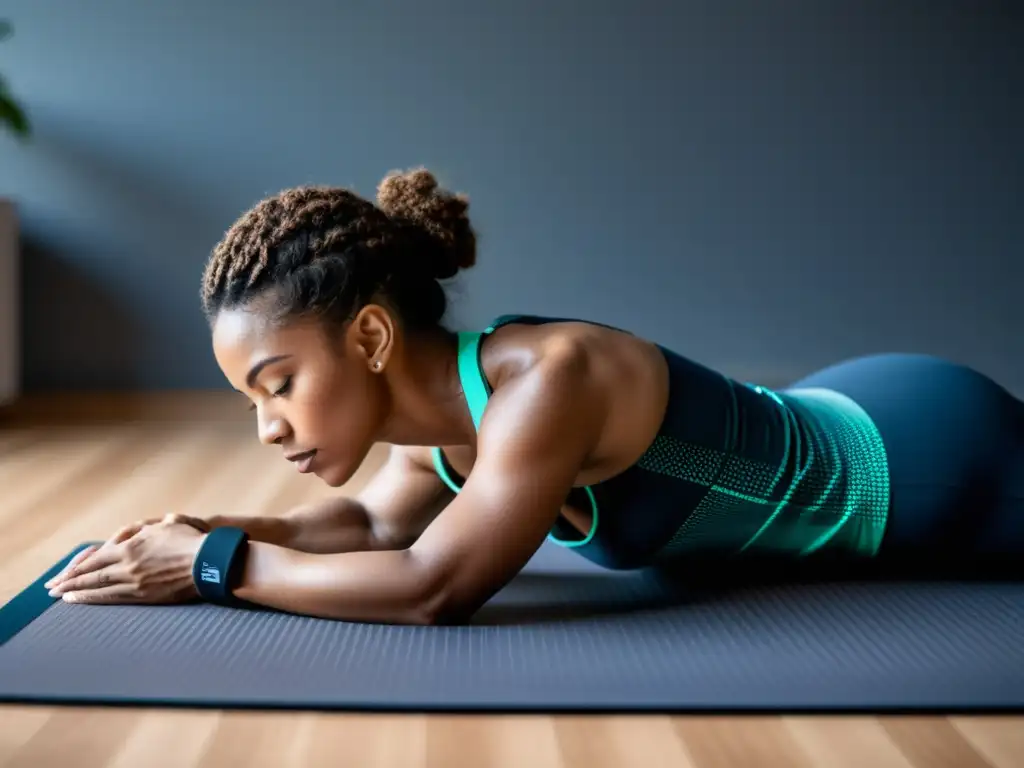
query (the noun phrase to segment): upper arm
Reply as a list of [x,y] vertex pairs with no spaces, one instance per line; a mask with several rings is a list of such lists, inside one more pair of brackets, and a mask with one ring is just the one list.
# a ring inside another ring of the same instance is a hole
[[387,459],[354,498],[365,510],[375,537],[379,540],[391,542],[399,548],[410,545],[425,529],[454,495],[437,475],[430,462],[429,448],[400,446],[391,446]]
[[603,425],[606,405],[589,372],[584,351],[566,350],[554,354],[492,395],[479,429],[475,464],[461,491],[427,529],[411,549],[430,580],[438,612],[453,616],[470,615],[515,575],[535,553],[554,524],[582,466],[597,441]]

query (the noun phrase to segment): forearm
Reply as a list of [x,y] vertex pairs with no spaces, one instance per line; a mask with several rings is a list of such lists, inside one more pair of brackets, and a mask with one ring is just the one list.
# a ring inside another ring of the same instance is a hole
[[243,529],[251,540],[271,543],[286,546],[294,536],[291,523],[282,517],[278,516],[234,515],[212,515],[202,519],[211,529],[231,526]]
[[443,592],[438,578],[407,549],[323,554],[304,553],[263,542],[249,542],[240,582],[233,593],[237,598],[250,603],[298,614],[339,620],[418,625],[435,623]]
[[336,553],[390,548],[391,544],[374,533],[371,521],[362,505],[350,498],[339,497],[297,507],[279,516],[238,516],[216,515],[206,520],[212,527],[235,526],[244,529],[251,540],[311,553]]

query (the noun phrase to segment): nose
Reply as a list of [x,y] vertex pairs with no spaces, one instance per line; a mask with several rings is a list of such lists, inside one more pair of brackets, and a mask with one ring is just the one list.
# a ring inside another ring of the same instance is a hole
[[282,441],[288,432],[288,426],[286,420],[274,414],[266,414],[258,409],[258,432],[260,442],[266,445],[276,444]]

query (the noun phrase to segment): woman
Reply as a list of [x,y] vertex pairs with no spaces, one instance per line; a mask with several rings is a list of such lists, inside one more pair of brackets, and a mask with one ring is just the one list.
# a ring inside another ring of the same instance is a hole
[[[222,598],[303,614],[357,621],[424,623],[464,621],[520,570],[546,537],[608,568],[670,568],[698,556],[723,562],[898,559],[914,556],[939,559],[1024,553],[1024,404],[976,371],[922,355],[879,355],[840,363],[777,392],[730,379],[663,347],[608,326],[568,319],[504,316],[480,333],[451,333],[439,325],[447,303],[440,282],[475,264],[476,245],[464,198],[440,190],[430,172],[419,170],[384,178],[375,204],[339,188],[298,188],[264,200],[237,221],[218,244],[205,270],[202,296],[218,364],[232,385],[252,402],[262,442],[279,447],[284,458],[336,488],[348,481],[376,442],[393,446],[386,464],[357,496],[299,508],[282,517],[165,518],[127,527],[98,549],[86,550],[52,583],[52,594],[77,603],[170,602],[212,595],[218,580]],[[205,544],[224,531],[220,554]]]

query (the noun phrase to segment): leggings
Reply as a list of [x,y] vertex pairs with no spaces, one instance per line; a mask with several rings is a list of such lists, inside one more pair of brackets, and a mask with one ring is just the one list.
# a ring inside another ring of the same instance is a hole
[[970,368],[930,356],[909,354],[883,354],[852,359],[819,371],[795,383],[791,387],[825,387],[848,395],[870,414],[882,436],[889,463],[891,483],[890,518],[879,556],[883,560],[987,561],[994,558],[1024,563],[1024,403],[992,380]]

